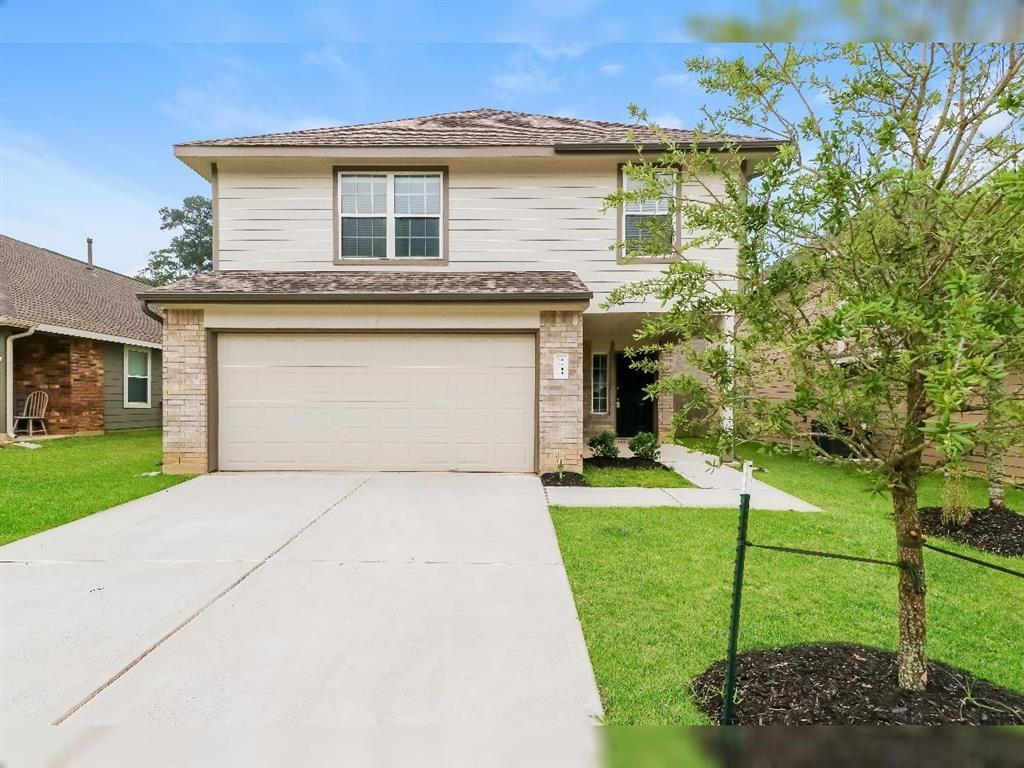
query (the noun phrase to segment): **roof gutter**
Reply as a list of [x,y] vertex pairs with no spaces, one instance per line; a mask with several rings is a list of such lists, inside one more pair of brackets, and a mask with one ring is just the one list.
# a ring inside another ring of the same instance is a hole
[[[651,144],[645,144],[641,142],[636,142],[632,144],[614,143],[588,143],[554,144],[554,150],[555,154],[620,154],[624,152],[634,152],[639,146],[645,152],[665,152],[673,146],[662,142]],[[735,150],[742,151],[777,151],[786,141],[764,141],[728,142],[729,141],[702,142],[698,143],[698,149],[714,152],[722,152]],[[688,142],[680,142],[674,145],[676,148],[688,146]]]
[[4,354],[5,377],[6,401],[5,411],[6,415],[5,433],[9,439],[14,440],[14,421],[13,366],[13,341],[33,335],[36,330],[36,326],[29,326],[27,330],[20,333],[11,335],[6,338]]
[[273,303],[304,304],[357,302],[364,303],[452,303],[475,302],[503,302],[588,301],[593,298],[593,293],[589,291],[537,294],[522,293],[514,294],[460,294],[456,293],[438,294],[409,293],[317,294],[273,293],[212,292],[162,294],[158,293],[138,294],[144,305],[150,301],[163,305],[173,303]]

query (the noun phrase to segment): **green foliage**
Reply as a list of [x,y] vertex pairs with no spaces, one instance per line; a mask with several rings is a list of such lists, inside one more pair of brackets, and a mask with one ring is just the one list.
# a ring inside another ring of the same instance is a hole
[[212,201],[204,196],[190,196],[183,199],[181,208],[160,208],[161,229],[176,232],[167,248],[151,252],[146,266],[138,276],[139,279],[152,285],[162,285],[212,269]]
[[619,450],[616,441],[616,437],[614,433],[606,431],[593,437],[588,441],[588,445],[595,457],[606,458],[615,458],[619,456]]
[[[667,309],[645,321],[636,338],[641,345],[684,357],[684,372],[658,379],[649,396],[688,394],[690,407],[675,418],[675,427],[727,445],[730,436],[809,443],[813,436],[841,441],[852,456],[878,466],[891,492],[898,542],[918,536],[917,489],[927,455],[957,468],[969,452],[987,452],[1024,441],[1021,395],[997,384],[1024,367],[1024,217],[1021,205],[1023,145],[1019,128],[1024,80],[1024,44],[874,44],[762,46],[760,57],[729,59],[695,58],[687,66],[725,108],[708,111],[691,144],[678,146],[662,131],[667,150],[653,161],[642,155],[624,170],[649,197],[670,173],[684,191],[671,206],[692,234],[663,276],[614,290],[608,304],[655,299]],[[915,579],[899,580],[900,684],[917,690],[925,685],[924,569],[915,565]],[[778,151],[766,159],[725,138],[720,151],[708,152],[704,143],[734,133],[758,133],[777,143]],[[690,250],[739,243],[735,274],[719,274]],[[605,198],[607,206],[619,205],[638,193],[620,191]],[[899,556],[912,563],[921,551],[901,545]],[[788,394],[767,386],[775,381],[792,384]],[[645,112],[633,106],[637,120],[648,122]],[[707,345],[678,344],[693,339],[707,340]]]
[[[694,59],[687,64],[706,90],[723,98],[728,106],[708,112],[692,144],[676,145],[662,132],[667,150],[655,159],[642,155],[623,171],[638,181],[639,190],[608,195],[606,205],[670,194],[666,178],[682,181],[683,196],[673,196],[673,210],[692,234],[661,277],[623,286],[612,294],[609,305],[650,298],[664,303],[666,311],[648,318],[636,341],[648,348],[681,353],[690,372],[661,377],[650,394],[681,394],[688,408],[676,416],[676,427],[727,444],[719,414],[732,411],[737,436],[809,440],[812,423],[846,444],[854,456],[880,465],[894,483],[912,487],[929,443],[943,463],[958,463],[967,452],[1024,441],[1021,393],[993,386],[1024,365],[1024,148],[1020,136],[1024,45],[848,45],[763,47],[760,58]],[[736,132],[758,133],[778,142],[778,154],[755,160],[727,141],[723,152],[704,152],[701,142]],[[740,243],[735,274],[719,274],[691,252],[731,242]],[[792,393],[784,398],[762,386],[776,380],[792,382]],[[676,339],[704,339],[707,345],[677,347]],[[637,120],[650,123],[642,109],[633,107]],[[720,318],[736,318],[732,328]]]
[[660,446],[656,435],[646,432],[639,432],[636,436],[629,440],[628,445],[629,449],[636,457],[652,461],[657,461],[660,457]]

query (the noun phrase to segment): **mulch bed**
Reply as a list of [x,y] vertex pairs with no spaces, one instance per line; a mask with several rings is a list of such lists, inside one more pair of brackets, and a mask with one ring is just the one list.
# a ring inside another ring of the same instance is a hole
[[584,458],[584,467],[607,468],[638,469],[671,469],[661,462],[633,457],[626,458],[624,457],[608,458],[598,457]]
[[[792,729],[787,727],[745,728],[705,728],[677,729],[696,739],[710,765],[800,768],[913,768],[1021,768],[1024,739],[1013,729],[939,728],[890,728],[855,726]],[[687,753],[680,752],[674,762],[659,760],[658,765],[686,765]],[[622,761],[622,765],[640,764]]]
[[[633,457],[604,458],[593,457],[584,459],[584,467],[648,469],[671,469],[660,462]],[[541,481],[544,486],[566,486],[585,487],[590,485],[582,474],[573,472],[563,472],[560,478],[558,472],[549,472],[541,475]]]
[[950,539],[995,554],[1013,557],[1024,557],[1024,516],[1007,509],[995,507],[973,509],[971,519],[963,526],[946,526],[941,519],[941,509],[937,507],[920,508],[921,525],[924,533]]
[[542,485],[554,487],[563,486],[570,486],[583,487],[590,486],[582,474],[568,471],[561,473],[553,472],[543,473],[540,477]]
[[[1024,695],[973,677],[969,672],[935,662],[929,663],[929,682],[925,692],[910,692],[898,688],[895,652],[849,644],[812,644],[743,653],[738,658],[738,704],[735,711],[735,725],[995,725],[1024,724]],[[693,691],[699,709],[716,722],[720,717],[726,664],[720,660],[694,680]]]

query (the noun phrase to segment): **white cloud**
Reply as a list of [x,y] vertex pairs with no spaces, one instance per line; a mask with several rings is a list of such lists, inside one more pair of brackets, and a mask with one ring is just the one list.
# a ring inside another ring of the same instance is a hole
[[678,129],[683,127],[681,118],[671,113],[664,113],[651,117],[653,122],[662,128]]
[[694,78],[690,75],[686,73],[669,73],[658,76],[655,80],[655,84],[662,86],[679,89],[683,89],[691,87],[695,82]]
[[625,69],[624,65],[617,63],[605,63],[600,66],[599,70],[601,74],[607,77],[615,77],[623,73]]
[[591,44],[579,43],[553,45],[555,44],[536,44],[532,46],[533,50],[543,59],[551,60],[565,58],[577,58],[582,55],[591,48]]
[[304,56],[306,62],[325,69],[337,77],[344,80],[361,80],[362,77],[358,69],[351,64],[331,47],[324,47],[319,49],[307,51]]
[[237,89],[232,78],[225,78],[211,85],[179,88],[171,99],[160,104],[161,111],[197,132],[197,138],[211,138],[228,135],[248,135],[345,124],[343,119],[318,115],[279,113],[243,104],[230,94]]
[[0,231],[18,239],[74,257],[85,257],[85,237],[94,237],[96,265],[133,275],[144,265],[149,252],[167,245],[168,234],[160,230],[158,208],[169,203],[152,190],[140,187],[129,177],[101,175],[77,165],[72,157],[63,156],[56,148],[34,135],[15,131],[4,125],[0,145],[0,175],[5,180],[0,186]]
[[527,49],[514,54],[506,61],[504,70],[492,76],[492,83],[499,92],[499,97],[506,101],[514,102],[523,97],[558,90],[561,83],[561,77],[552,75]]

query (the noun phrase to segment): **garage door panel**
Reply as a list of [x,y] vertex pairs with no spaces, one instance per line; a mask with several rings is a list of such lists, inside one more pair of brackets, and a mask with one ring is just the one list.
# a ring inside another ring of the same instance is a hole
[[533,335],[399,334],[224,334],[220,335],[218,355],[220,433],[219,462],[222,469],[336,469],[533,471],[535,430],[535,341]]

